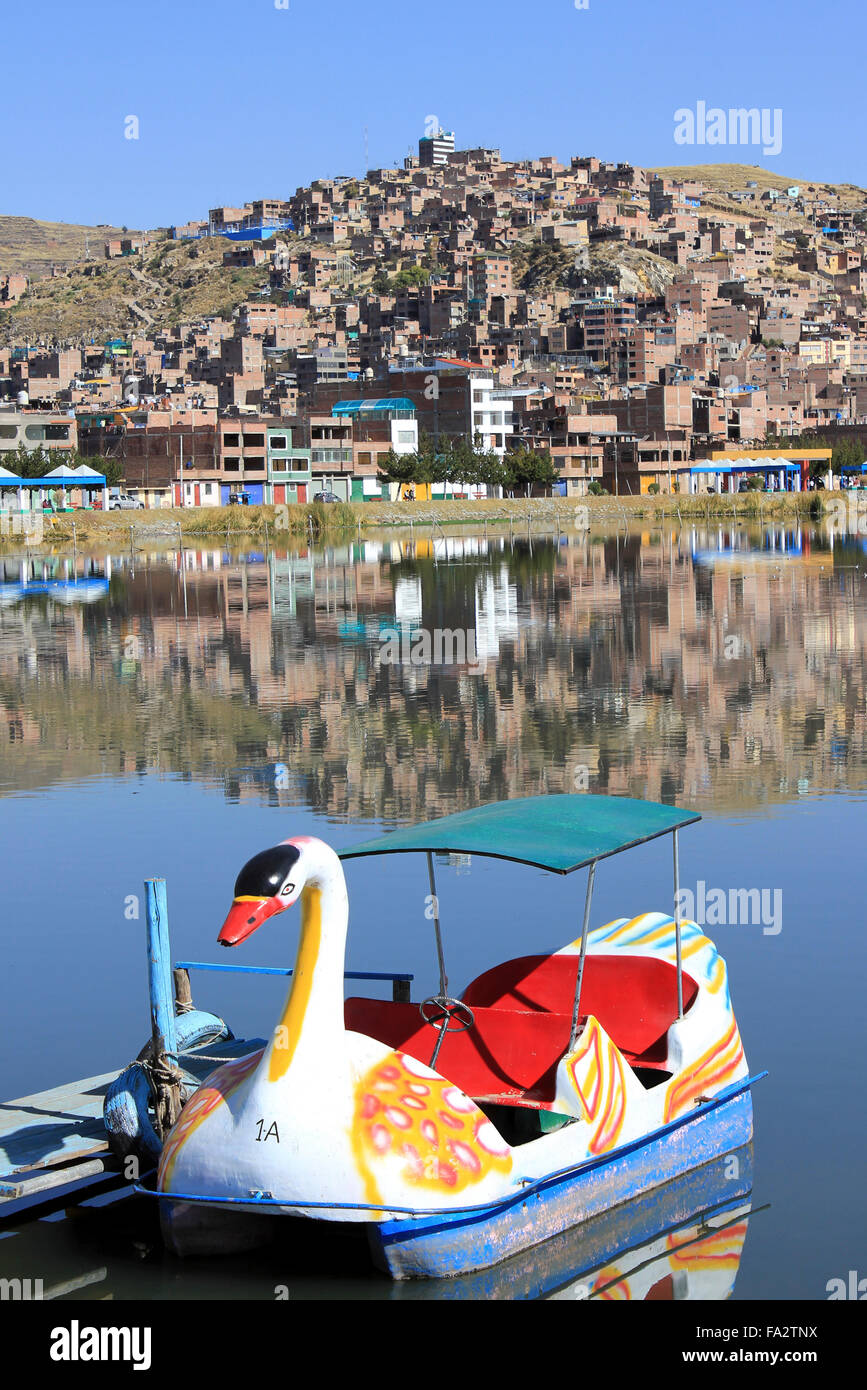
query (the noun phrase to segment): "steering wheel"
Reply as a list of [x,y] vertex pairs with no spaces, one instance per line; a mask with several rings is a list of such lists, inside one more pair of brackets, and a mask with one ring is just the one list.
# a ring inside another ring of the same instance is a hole
[[[461,1001],[444,995],[427,997],[418,1007],[423,1019],[433,1027],[438,1027],[443,1019],[448,1020],[439,1031],[452,1032],[464,1031],[475,1024],[473,1010]],[[456,1021],[457,1027],[449,1027],[452,1021]],[[432,1011],[426,1012],[426,1006],[433,1006]]]
[[461,1001],[445,995],[428,997],[419,1004],[419,1011],[424,1021],[436,1029],[438,1036],[430,1064],[431,1068],[435,1068],[439,1052],[445,1037],[446,1033],[465,1031],[475,1024],[473,1010]]

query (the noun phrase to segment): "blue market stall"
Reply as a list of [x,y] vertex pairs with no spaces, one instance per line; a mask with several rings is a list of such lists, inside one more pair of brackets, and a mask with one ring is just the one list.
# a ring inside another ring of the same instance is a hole
[[[766,489],[797,492],[801,490],[801,465],[784,458],[767,457],[741,458],[729,461],[717,460],[701,460],[689,468],[689,491],[693,494],[704,491],[735,493],[739,482],[742,477],[762,475]],[[699,482],[703,475],[707,477],[710,485],[706,488],[700,488]]]

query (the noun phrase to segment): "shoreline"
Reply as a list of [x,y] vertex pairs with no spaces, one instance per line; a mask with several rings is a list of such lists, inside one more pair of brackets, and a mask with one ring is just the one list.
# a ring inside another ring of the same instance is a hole
[[232,540],[261,539],[314,541],[359,539],[364,532],[391,530],[433,530],[519,526],[572,533],[593,529],[595,520],[605,525],[644,522],[731,520],[756,523],[822,519],[829,500],[847,499],[847,493],[805,492],[797,493],[699,494],[644,496],[589,496],[581,498],[554,498],[416,501],[270,506],[239,508],[176,508],[147,511],[79,512],[45,517],[41,541],[21,531],[0,533],[0,552],[24,549],[32,553],[130,540],[134,545],[178,541],[184,538]]

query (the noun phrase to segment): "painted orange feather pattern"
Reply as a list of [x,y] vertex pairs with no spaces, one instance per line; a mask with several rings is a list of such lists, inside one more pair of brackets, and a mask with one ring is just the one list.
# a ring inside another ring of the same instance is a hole
[[[599,1102],[602,1080],[601,1036],[599,1028],[594,1018],[589,1018],[579,1043],[569,1063],[569,1069],[584,1112],[585,1119],[589,1121],[595,1117]],[[589,1053],[593,1053],[582,1081],[578,1080],[578,1069]]]
[[743,1221],[720,1230],[713,1231],[700,1240],[679,1246],[674,1243],[683,1237],[668,1235],[669,1259],[672,1266],[683,1265],[692,1269],[737,1269],[747,1231],[748,1221]]
[[382,1203],[380,1181],[384,1168],[396,1161],[401,1178],[405,1183],[440,1192],[459,1192],[493,1172],[508,1173],[512,1166],[511,1151],[482,1111],[451,1082],[433,1073],[409,1055],[397,1051],[362,1077],[357,1087],[352,1139],[357,1165],[364,1179],[367,1201]]
[[744,1053],[736,1023],[733,1018],[730,1025],[722,1038],[700,1057],[689,1074],[671,1083],[667,1091],[663,1118],[665,1123],[674,1119],[686,1109],[689,1103],[713,1087],[718,1087],[732,1076],[744,1059]]
[[626,1083],[622,1056],[603,1031],[595,1018],[589,1017],[580,1042],[567,1065],[587,1122],[598,1121],[589,1145],[590,1152],[597,1154],[608,1151],[616,1144],[624,1122],[626,1106]]
[[598,1154],[604,1152],[615,1146],[624,1122],[626,1105],[626,1087],[622,1056],[610,1040],[608,1040],[608,1083],[605,1109],[600,1124],[593,1137],[589,1146],[591,1153]]
[[162,1151],[158,1171],[158,1188],[163,1191],[170,1180],[175,1161],[182,1146],[193,1132],[218,1105],[222,1103],[237,1090],[248,1075],[255,1069],[262,1057],[260,1050],[238,1061],[232,1062],[218,1069],[206,1080],[184,1107]]
[[629,1277],[621,1274],[615,1266],[609,1266],[598,1275],[590,1287],[590,1296],[595,1296],[605,1301],[632,1301],[632,1293]]

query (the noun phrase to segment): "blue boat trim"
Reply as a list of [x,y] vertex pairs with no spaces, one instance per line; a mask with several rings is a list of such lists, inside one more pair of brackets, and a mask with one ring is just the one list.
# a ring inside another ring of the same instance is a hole
[[[492,1218],[502,1215],[531,1198],[540,1196],[550,1189],[608,1167],[613,1167],[669,1135],[703,1119],[712,1112],[745,1094],[749,1095],[752,1085],[769,1074],[766,1070],[726,1088],[689,1114],[596,1158],[554,1172],[532,1181],[526,1181],[520,1190],[495,1203],[462,1208],[440,1209],[439,1213],[416,1211],[419,1216],[439,1216],[445,1228],[452,1229],[472,1222],[481,1212]],[[376,1230],[383,1247],[406,1239],[407,1229],[405,1222],[382,1222]],[[435,1234],[440,1228],[431,1222],[427,1224],[424,1235]],[[416,1233],[421,1234],[417,1227],[413,1227]]]
[[[308,1201],[296,1198],[282,1199],[258,1193],[237,1197],[155,1191],[135,1182],[133,1191],[162,1200],[191,1202],[224,1206],[230,1205],[353,1211],[396,1212],[411,1216],[448,1218],[450,1224],[460,1224],[459,1217],[471,1219],[481,1214],[495,1216],[554,1185],[615,1163],[666,1136],[683,1128],[749,1091],[754,1084],[768,1075],[767,1069],[734,1084],[712,1097],[693,1112],[655,1130],[649,1134],[598,1157],[554,1172],[534,1180],[525,1180],[520,1190],[496,1202],[446,1208],[411,1208],[384,1204]],[[406,1222],[380,1224],[379,1231],[385,1245],[393,1229],[393,1239],[402,1239],[407,1232]]]
[[[190,961],[177,961],[174,968],[191,970],[192,969],[216,972],[240,973],[288,977],[292,976],[293,968],[265,967]],[[344,971],[344,978],[354,980],[413,982],[415,977],[412,973],[396,972],[374,972]]]

